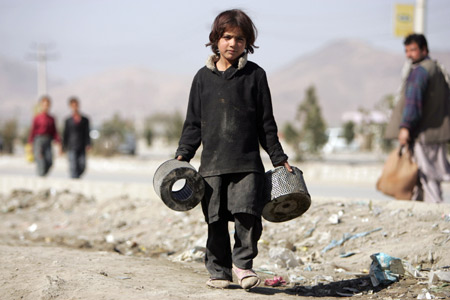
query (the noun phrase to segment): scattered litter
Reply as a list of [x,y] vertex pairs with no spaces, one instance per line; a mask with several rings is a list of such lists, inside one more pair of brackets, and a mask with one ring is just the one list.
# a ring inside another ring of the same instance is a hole
[[346,270],[342,268],[335,268],[334,271],[338,273],[342,273],[346,272]]
[[261,240],[258,240],[258,244],[261,244],[267,245],[271,244],[267,241],[263,239],[259,239]]
[[429,293],[427,289],[422,289],[421,293],[417,296],[417,299],[435,299],[435,296]]
[[305,232],[304,237],[307,238],[311,236],[312,236],[313,232],[315,231],[316,227],[313,227],[309,229]]
[[388,255],[384,253],[377,253],[370,256],[373,260],[370,268],[370,273],[369,273],[373,286],[377,286],[381,284],[389,284],[397,281],[400,275],[408,275],[412,276],[416,278],[421,278],[424,276],[408,262],[399,258],[393,257]]
[[340,219],[338,214],[332,214],[328,219],[328,221],[332,224],[338,224],[340,223]]
[[32,233],[36,231],[38,226],[36,225],[38,224],[34,223],[27,228],[28,232]]
[[382,208],[378,207],[376,207],[372,210],[372,214],[373,216],[377,216],[379,215],[383,212]]
[[377,231],[379,231],[383,228],[377,228],[370,231],[354,234],[353,235],[349,233],[344,233],[343,237],[339,241],[333,240],[332,240],[330,244],[325,247],[322,251],[322,253],[324,253],[334,248],[343,244],[348,240],[351,240],[356,238],[363,237]]
[[309,248],[305,246],[303,246],[298,249],[299,250],[305,252],[307,252]]
[[450,222],[450,213],[448,214],[444,214],[442,215],[442,219],[446,222]]
[[[369,213],[366,202],[364,207],[356,207],[354,202],[347,202],[338,208],[331,208],[328,202],[323,209],[319,206],[303,218],[279,224],[265,223],[264,233],[258,244],[261,249],[259,258],[255,262],[255,271],[268,278],[267,286],[290,285],[300,298],[315,295],[324,299],[328,297],[351,296],[358,299],[368,298],[379,292],[380,288],[373,288],[369,274],[370,263],[364,262],[362,253],[371,247],[383,252],[382,247],[396,249],[390,245],[399,242],[410,241],[412,250],[398,255],[408,255],[411,263],[395,260],[388,270],[394,278],[405,276],[414,277],[387,288],[374,298],[389,300],[417,298],[420,293],[421,299],[441,299],[447,293],[450,280],[450,266],[442,267],[449,262],[444,247],[450,245],[450,213],[442,211],[424,214],[418,210],[416,214],[422,223],[409,226],[411,219],[406,209],[398,210],[393,218],[390,214],[392,207],[380,209],[374,205]],[[33,193],[21,193],[17,198],[0,196],[0,217],[6,217],[2,227],[11,232],[17,232],[17,238],[28,243],[46,243],[51,246],[66,245],[70,247],[103,251],[118,250],[121,254],[145,257],[162,256],[167,259],[188,262],[203,262],[205,254],[204,247],[206,243],[205,225],[200,210],[187,213],[174,213],[162,210],[157,219],[148,212],[154,207],[149,205],[147,196],[142,199],[115,198],[111,201],[94,201],[75,194],[63,194],[58,190],[54,196],[38,197]],[[100,266],[96,273],[97,279],[133,280],[130,274],[105,272]],[[415,247],[426,234],[429,238],[427,247]],[[271,249],[273,254],[278,251],[277,264],[268,256]],[[55,215],[48,224],[45,216],[49,212]],[[340,225],[330,225],[329,216],[334,213],[332,222]],[[333,254],[330,258],[322,254],[328,251]],[[53,262],[53,266],[60,266],[63,262]],[[364,238],[351,242],[346,241],[360,237]],[[15,210],[20,218],[13,219]],[[409,286],[401,291],[396,287]],[[36,218],[24,218],[35,214]],[[416,269],[421,264],[424,269]],[[378,234],[369,235],[379,230]],[[421,288],[428,288],[423,293]],[[396,227],[391,226],[395,220]],[[383,274],[382,279],[388,276]]]
[[269,257],[274,261],[277,268],[296,268],[296,267],[300,266],[300,264],[295,255],[294,252],[286,248],[276,247],[275,248],[271,248],[269,251]]
[[429,250],[428,257],[428,259],[432,265],[434,262],[434,256],[432,250]]
[[280,286],[284,286],[286,285],[286,281],[280,276],[274,276],[274,278],[272,279],[266,279],[264,283],[264,285],[269,286],[275,287]]
[[300,275],[292,274],[290,274],[289,277],[289,281],[292,283],[300,283],[306,281],[306,278]]
[[400,275],[396,272],[402,264],[401,259],[394,257],[388,255],[384,253],[376,253],[371,255],[372,263],[370,267],[370,273],[369,273],[372,284],[375,287],[381,284],[386,285],[397,281]]
[[254,271],[257,272],[266,274],[271,275],[276,275],[276,273],[267,269],[263,268],[255,268]]
[[111,234],[110,234],[106,236],[105,239],[107,243],[114,243],[115,241],[115,239],[113,235]]
[[205,251],[203,247],[193,247],[195,248],[182,252],[179,256],[175,257],[174,261],[192,262],[193,261],[199,262],[203,262],[205,257]]
[[352,256],[356,254],[356,252],[348,252],[340,254],[340,257],[345,258]]
[[440,281],[446,282],[450,282],[450,272],[442,271],[431,271],[429,274],[429,280],[428,284],[430,285],[438,283]]
[[421,272],[412,266],[412,264],[407,261],[403,260],[402,259],[402,264],[404,271],[403,273],[399,273],[400,275],[404,275],[406,271],[406,275],[410,275],[416,278],[421,278],[425,277],[420,273]]
[[323,283],[323,281],[328,282],[333,282],[334,280],[335,279],[331,276],[323,275],[317,275],[313,277],[315,284],[315,285],[319,285],[317,284],[322,281]]

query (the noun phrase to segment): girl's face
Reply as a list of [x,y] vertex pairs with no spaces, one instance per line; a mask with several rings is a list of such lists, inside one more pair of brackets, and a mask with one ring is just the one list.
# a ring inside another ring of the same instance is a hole
[[240,28],[236,27],[232,28],[227,28],[223,35],[218,42],[218,49],[220,53],[220,59],[225,59],[228,63],[232,64],[242,55],[245,50],[246,44],[246,39],[243,34]]

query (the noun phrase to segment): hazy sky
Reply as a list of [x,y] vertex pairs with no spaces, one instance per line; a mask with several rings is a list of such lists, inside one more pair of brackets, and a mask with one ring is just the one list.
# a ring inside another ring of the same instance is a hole
[[[288,1],[282,0],[214,1],[200,0],[180,1],[124,0],[0,0],[0,55],[26,62],[25,56],[33,51],[32,43],[46,43],[51,45],[51,52],[57,56],[48,66],[50,79],[72,80],[114,68],[129,66],[143,66],[154,70],[193,75],[203,64],[210,50],[203,45],[207,43],[211,24],[218,13],[226,9],[242,8],[251,16],[259,31],[259,35],[256,44],[261,47],[250,57],[269,72],[277,70],[302,55],[325,45],[331,41],[343,38],[362,39],[376,46],[398,53],[403,53],[402,40],[394,37],[392,17],[395,3],[415,3],[415,0],[294,0]],[[431,51],[450,51],[450,0],[428,0],[427,35]],[[330,57],[334,53],[330,47]]]

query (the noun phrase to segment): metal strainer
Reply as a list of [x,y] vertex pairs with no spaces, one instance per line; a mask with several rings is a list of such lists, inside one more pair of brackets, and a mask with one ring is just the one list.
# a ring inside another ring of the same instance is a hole
[[278,167],[265,173],[265,189],[264,193],[266,201],[262,214],[265,219],[272,222],[284,222],[300,216],[309,209],[311,203],[311,199],[306,187],[301,170],[295,167],[292,167],[293,173],[288,172],[284,166]]

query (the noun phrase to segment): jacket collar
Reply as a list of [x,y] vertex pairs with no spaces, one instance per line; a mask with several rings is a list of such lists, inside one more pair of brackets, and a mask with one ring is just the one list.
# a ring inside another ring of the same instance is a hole
[[415,62],[411,65],[416,66],[417,66],[422,62],[428,59],[429,59],[431,58],[427,55],[425,56],[419,60]]
[[[211,70],[213,71],[217,70],[215,63],[219,60],[219,55],[215,54],[213,54],[209,56],[206,62],[206,67]],[[237,65],[237,70],[240,70],[244,68],[247,62],[247,53],[244,53],[239,59]]]

